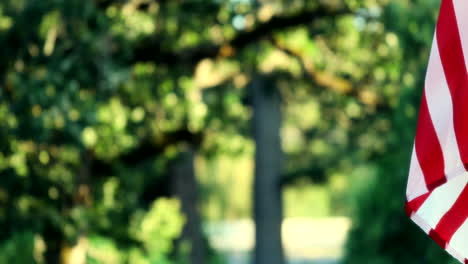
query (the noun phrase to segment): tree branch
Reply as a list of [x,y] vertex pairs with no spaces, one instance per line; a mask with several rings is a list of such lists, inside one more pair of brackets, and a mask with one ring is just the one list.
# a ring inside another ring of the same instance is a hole
[[229,41],[221,44],[204,44],[186,49],[179,52],[174,51],[161,46],[161,42],[155,37],[141,41],[135,50],[131,59],[132,62],[153,62],[170,66],[184,64],[193,67],[200,61],[205,58],[230,57],[247,46],[256,42],[266,36],[278,31],[297,26],[307,24],[317,19],[329,17],[331,18],[354,13],[348,9],[331,9],[323,6],[311,11],[309,10],[294,15],[282,16],[275,16],[266,22],[260,24],[250,31],[244,31],[239,33]]
[[143,139],[137,147],[130,151],[121,155],[117,158],[110,161],[106,161],[98,159],[93,159],[91,171],[95,174],[100,175],[107,175],[112,174],[113,170],[112,163],[118,163],[130,167],[136,167],[142,163],[161,155],[167,147],[172,146],[178,143],[185,142],[188,144],[198,146],[203,140],[203,133],[194,133],[186,129],[182,129],[166,134],[159,142],[154,142],[149,139]]
[[[324,87],[340,94],[351,94],[354,92],[356,92],[351,82],[349,81],[324,71],[320,71],[315,68],[312,62],[306,59],[305,60],[306,56],[304,56],[298,52],[289,48],[273,38],[270,38],[270,41],[277,49],[294,58],[298,61],[301,67],[306,78],[310,79],[314,83],[322,87]],[[357,96],[356,94],[353,96]]]
[[270,42],[279,50],[296,59],[301,66],[304,76],[310,80],[319,87],[333,91],[339,94],[346,95],[357,99],[367,105],[373,106],[380,111],[391,111],[392,109],[387,101],[379,99],[375,94],[358,89],[357,87],[365,87],[370,77],[370,73],[356,83],[354,83],[338,76],[328,73],[325,71],[320,71],[314,68],[313,62],[306,59],[307,57],[294,50],[291,49],[273,38],[269,38]]

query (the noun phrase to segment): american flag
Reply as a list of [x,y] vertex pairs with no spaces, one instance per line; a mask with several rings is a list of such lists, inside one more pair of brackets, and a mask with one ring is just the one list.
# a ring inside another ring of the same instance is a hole
[[406,211],[413,221],[417,224],[438,244],[463,263],[468,263],[468,123],[468,0],[442,0],[426,76],[424,91],[422,97],[417,128],[411,162],[406,196],[407,200]]

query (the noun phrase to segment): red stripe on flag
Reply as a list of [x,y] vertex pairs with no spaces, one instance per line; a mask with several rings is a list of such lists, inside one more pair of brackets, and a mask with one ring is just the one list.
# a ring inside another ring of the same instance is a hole
[[418,159],[421,168],[423,172],[428,191],[431,191],[446,182],[446,179],[444,171],[444,162],[442,150],[436,134],[436,132],[430,117],[425,93],[423,93],[416,133],[415,144],[416,155]]
[[466,103],[468,96],[468,76],[465,64],[463,51],[458,27],[452,0],[443,0],[441,6],[439,18],[437,25],[437,40],[441,59],[445,75],[451,95],[453,104],[453,114],[455,133],[461,158],[464,164],[465,170],[468,170],[468,123],[466,119],[468,115],[468,103]]
[[406,203],[406,205],[405,209],[408,216],[411,217],[412,213],[417,211],[424,203],[427,199],[431,193],[432,192],[429,192],[416,198]]
[[458,230],[468,217],[468,184],[467,184],[449,211],[446,212],[437,225],[435,229],[435,233],[443,240],[449,242],[454,234]]
[[445,249],[446,245],[446,240],[445,240],[441,237],[439,233],[438,234],[434,229],[430,230],[429,234],[428,234],[431,239],[435,242],[441,247]]

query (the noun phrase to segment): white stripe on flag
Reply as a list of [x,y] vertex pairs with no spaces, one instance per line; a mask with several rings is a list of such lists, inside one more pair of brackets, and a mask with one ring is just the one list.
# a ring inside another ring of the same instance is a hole
[[442,217],[452,206],[455,202],[465,186],[468,181],[468,173],[464,173],[462,176],[456,177],[444,184],[434,190],[429,196],[417,213],[422,219],[424,219],[431,228],[435,228],[437,224]]
[[460,252],[453,248],[449,245],[447,245],[445,249],[448,253],[459,261],[459,262],[464,263],[465,263],[464,258],[461,254],[460,256]]
[[454,249],[454,251],[459,252],[468,252],[468,222],[466,219],[463,224],[457,231],[452,238],[450,242],[450,247]]
[[453,115],[453,107],[450,93],[440,58],[439,49],[435,35],[428,66],[425,85],[425,90],[427,103],[430,115],[443,153],[445,169],[445,174],[448,179],[457,176],[465,171],[461,160],[454,130]]
[[412,214],[411,219],[413,221],[427,234],[429,234],[429,233],[432,228],[426,223],[424,219],[422,219],[417,213],[413,213],[415,214]]
[[466,0],[453,0],[454,8],[456,17],[462,46],[464,55],[466,68],[468,69],[468,20],[467,16],[468,12],[468,1]]
[[409,175],[407,190],[407,200],[410,201],[428,192],[423,173],[417,158],[415,148],[413,144],[413,150],[411,160]]

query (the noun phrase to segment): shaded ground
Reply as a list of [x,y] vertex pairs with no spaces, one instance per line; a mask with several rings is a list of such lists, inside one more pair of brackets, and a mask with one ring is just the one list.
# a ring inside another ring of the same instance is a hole
[[[339,259],[332,258],[328,259],[304,259],[291,257],[289,258],[288,259],[288,264],[337,264],[339,263]],[[226,258],[228,264],[250,264],[250,258],[246,255],[248,254],[233,254],[235,255],[230,255]]]
[[[342,255],[342,250],[350,224],[349,219],[340,217],[335,218],[313,219],[306,218],[294,219],[286,219],[283,224],[283,241],[286,254],[290,264],[337,264]],[[229,264],[246,264],[250,263],[249,251],[251,253],[254,243],[254,227],[251,220],[238,220],[234,221],[227,221],[207,224],[206,231],[213,247],[224,254]]]

